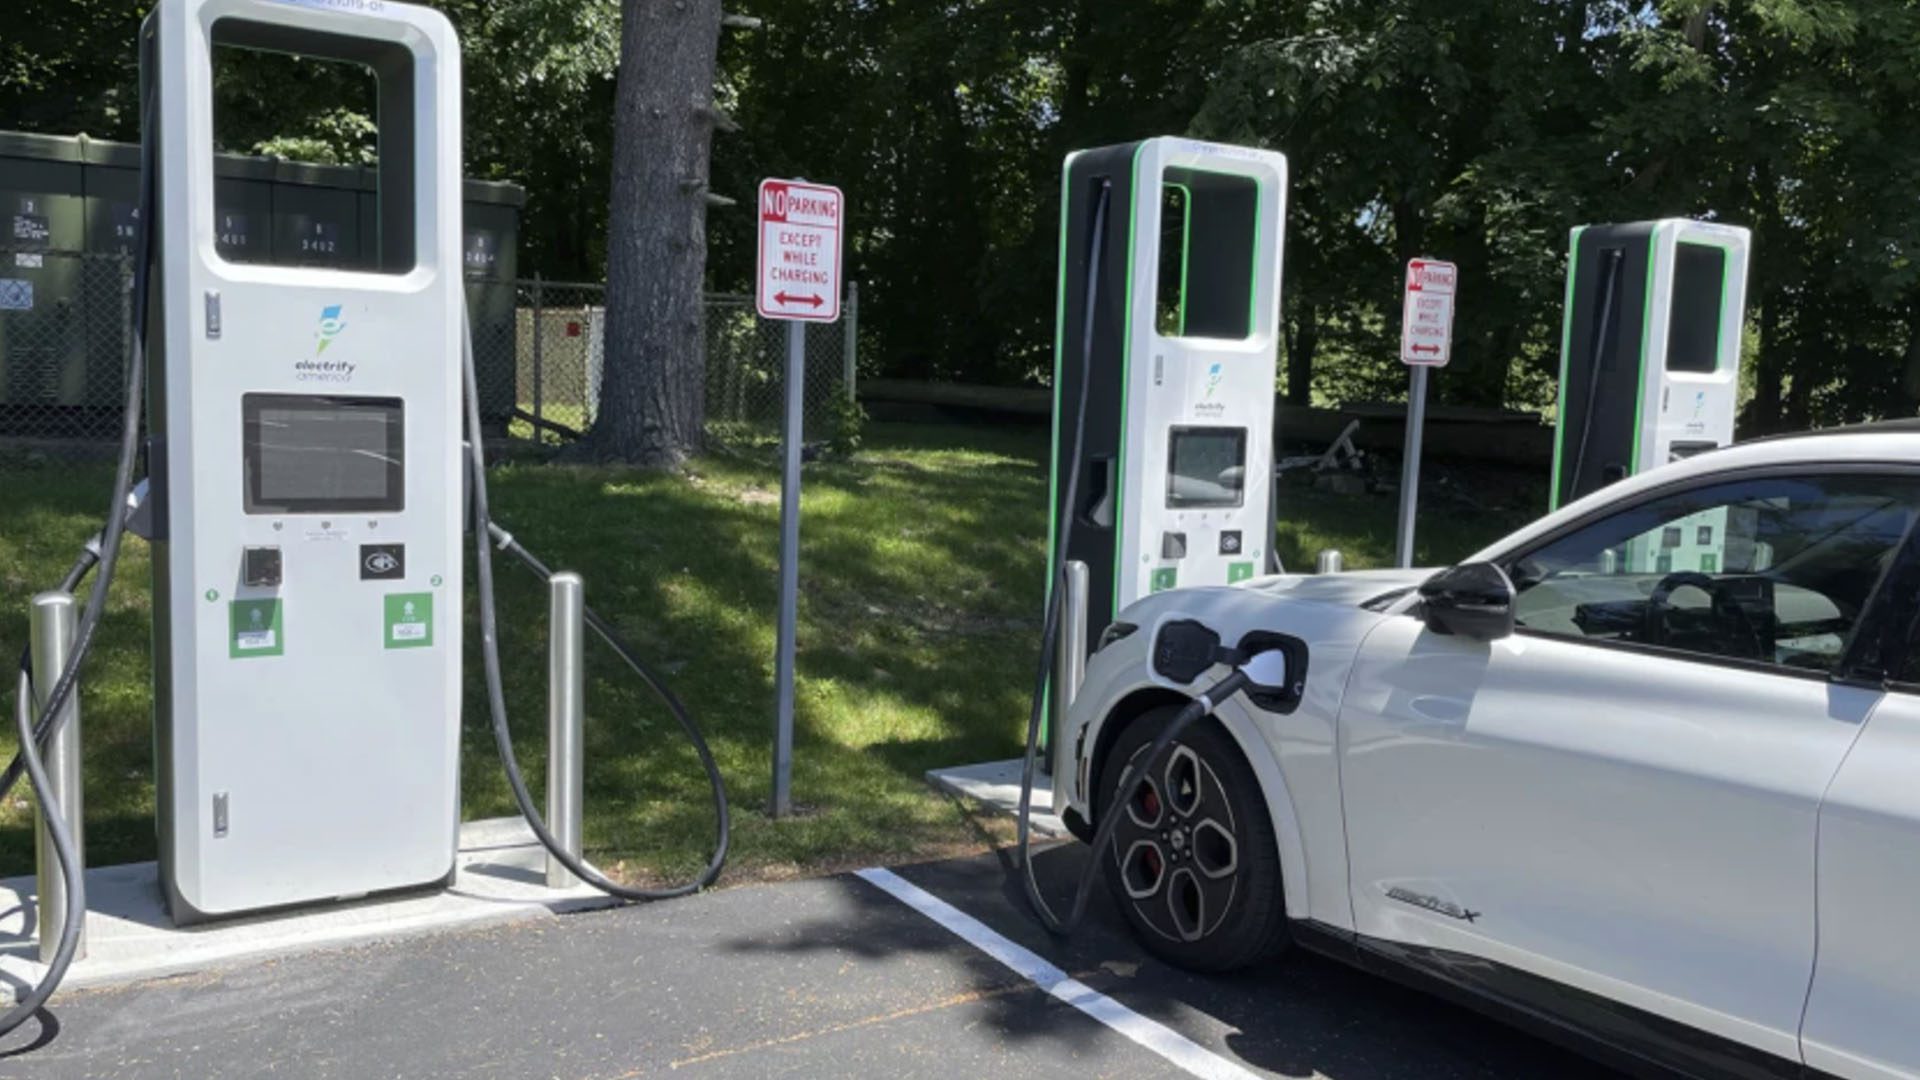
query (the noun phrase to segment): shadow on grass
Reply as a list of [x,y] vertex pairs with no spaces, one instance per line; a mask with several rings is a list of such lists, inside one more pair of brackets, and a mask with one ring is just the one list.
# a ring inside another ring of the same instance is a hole
[[[849,463],[824,463],[808,468],[803,516],[794,796],[802,812],[776,824],[760,812],[770,799],[773,635],[778,549],[777,477],[771,465],[738,458],[710,458],[683,479],[604,469],[503,470],[493,486],[501,520],[552,563],[582,571],[591,601],[672,672],[677,689],[699,713],[733,789],[740,858],[778,864],[868,851],[881,858],[966,835],[950,806],[926,794],[919,776],[933,766],[1013,751],[1035,639],[1044,543],[1044,482],[1036,459],[931,450],[925,460],[884,448]],[[631,724],[590,724],[588,790],[600,828],[589,822],[588,843],[669,873],[690,868],[691,843],[705,839],[707,812],[697,769],[654,704],[599,664],[588,696],[590,717],[627,713]],[[500,596],[512,654],[508,674],[524,767],[540,768],[544,646],[539,583],[515,574]],[[468,806],[505,812],[505,790],[488,771],[468,771]]]

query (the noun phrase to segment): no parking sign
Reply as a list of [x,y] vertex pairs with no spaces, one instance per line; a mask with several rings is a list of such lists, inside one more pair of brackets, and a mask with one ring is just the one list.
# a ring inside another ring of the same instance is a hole
[[1408,262],[1403,309],[1403,329],[1400,358],[1404,364],[1443,367],[1449,362],[1457,268],[1450,262],[1415,258]]
[[765,179],[759,188],[759,243],[757,305],[761,317],[787,320],[833,322],[839,319],[845,200],[839,188],[791,180]]

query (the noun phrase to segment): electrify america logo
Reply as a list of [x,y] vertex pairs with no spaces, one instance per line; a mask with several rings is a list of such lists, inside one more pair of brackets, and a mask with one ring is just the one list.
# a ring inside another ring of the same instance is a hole
[[342,315],[343,305],[331,305],[322,309],[316,333],[317,344],[315,353],[316,357],[325,353],[332,342],[346,328],[346,323]]
[[298,381],[338,383],[350,382],[357,365],[344,361],[327,361],[319,359],[346,328],[347,324],[343,316],[343,305],[330,305],[322,308],[315,333],[316,346],[313,359],[299,361],[294,364]]
[[1703,391],[1697,391],[1694,398],[1692,413],[1686,424],[1686,431],[1691,434],[1704,432],[1706,427],[1703,416],[1707,401],[1707,394]]
[[1203,386],[1200,387],[1200,400],[1194,402],[1192,407],[1195,418],[1215,419],[1225,415],[1225,404],[1214,399],[1223,379],[1223,364],[1216,361],[1207,367]]

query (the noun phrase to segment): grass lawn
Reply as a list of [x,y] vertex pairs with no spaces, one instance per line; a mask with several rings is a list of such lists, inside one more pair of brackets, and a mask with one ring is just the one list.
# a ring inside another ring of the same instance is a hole
[[[1038,637],[1045,540],[1046,442],[1041,429],[873,424],[856,458],[808,464],[804,492],[794,817],[776,823],[764,812],[770,795],[779,472],[770,457],[710,456],[680,475],[529,464],[501,464],[491,477],[495,515],[549,564],[585,575],[589,600],[667,672],[706,730],[729,783],[736,817],[732,881],[976,848],[998,833],[926,789],[920,777],[929,767],[1015,755]],[[589,651],[586,823],[589,854],[639,881],[686,876],[701,864],[712,830],[702,774],[670,718],[608,651]],[[130,538],[116,590],[83,687],[89,861],[98,866],[153,857],[147,558],[145,543]],[[27,598],[57,581],[106,503],[108,467],[0,463],[0,646],[9,667],[22,644]],[[545,588],[504,559],[498,565],[507,687],[524,769],[535,782],[544,777]],[[1353,568],[1390,561],[1393,499],[1357,498],[1289,488],[1282,499],[1280,550],[1290,566],[1309,566],[1318,548],[1341,547]],[[487,725],[477,652],[470,632],[463,789],[469,818],[512,812]],[[1420,547],[1431,562],[1457,557],[1526,519],[1526,513],[1437,513]],[[0,874],[29,873],[33,862],[30,808],[24,786],[0,806]],[[351,776],[329,783],[340,799],[354,797]],[[12,676],[0,691],[10,737]]]

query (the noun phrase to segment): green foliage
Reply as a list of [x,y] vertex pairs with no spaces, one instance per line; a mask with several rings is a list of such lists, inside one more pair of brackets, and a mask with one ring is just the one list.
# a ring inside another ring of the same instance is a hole
[[603,281],[606,224],[611,188],[614,83],[619,61],[619,0],[429,0],[448,14],[462,36],[465,64],[467,168],[470,176],[520,183],[530,191],[522,226],[522,269],[558,280]]
[[831,402],[827,424],[828,433],[827,452],[834,457],[850,457],[862,447],[864,428],[870,417],[858,402],[850,398],[836,396]]
[[[1692,214],[1751,226],[1756,235],[1749,296],[1756,368],[1748,431],[1920,411],[1920,65],[1920,6],[1912,0],[1465,0],[1443,5],[1397,0],[957,0],[940,5],[736,0],[761,28],[723,33],[718,100],[741,129],[716,135],[711,190],[741,204],[710,213],[710,284],[725,290],[749,285],[756,242],[750,201],[761,176],[796,175],[840,184],[850,195],[849,276],[864,282],[863,341],[871,374],[1000,383],[1043,382],[1051,366],[1060,163],[1069,150],[1174,132],[1281,149],[1292,162],[1285,308],[1290,397],[1300,402],[1396,396],[1405,380],[1395,361],[1399,267],[1425,253],[1460,262],[1463,278],[1455,364],[1435,386],[1442,401],[1546,407],[1555,375],[1567,232],[1574,224]],[[616,0],[438,0],[464,36],[469,171],[528,186],[523,266],[558,278],[596,278],[603,272],[620,14]],[[16,0],[0,50],[0,126],[125,137],[134,135],[134,39],[144,0]],[[221,77],[222,128],[232,149],[355,163],[371,154],[371,102],[326,64],[286,77],[283,57],[241,62]]]
[[135,40],[147,3],[142,0],[8,0],[4,33],[0,31],[0,127],[67,135],[83,132],[102,138],[137,139],[139,124]]
[[1566,232],[1573,224],[1690,215],[1749,225],[1755,232],[1754,278],[1749,291],[1758,366],[1747,430],[1912,413],[1920,402],[1920,275],[1913,263],[1920,212],[1910,194],[1920,177],[1912,53],[1920,43],[1920,11],[1905,0],[1736,2],[1679,0],[1655,6],[1594,0],[1521,5],[1484,0],[1438,6],[1395,0],[1383,3],[1322,3],[1290,8],[1258,37],[1238,39],[1195,124],[1205,134],[1284,148],[1294,167],[1287,297],[1290,344],[1302,338],[1303,322],[1320,327],[1314,396],[1342,398],[1380,394],[1394,348],[1397,265],[1424,251],[1462,263],[1462,305],[1455,367],[1437,384],[1444,399],[1484,404],[1546,405],[1556,368]]

